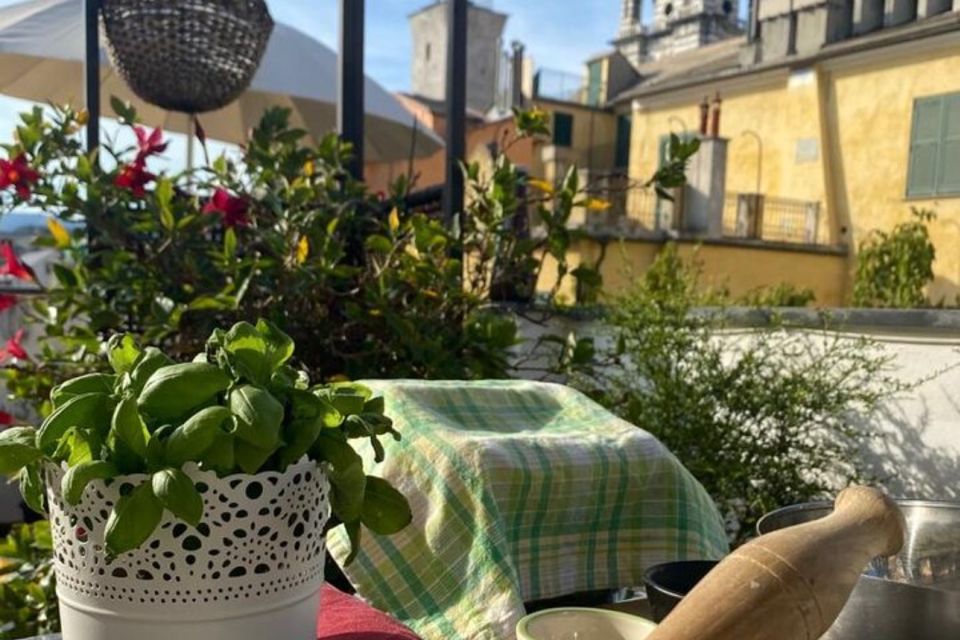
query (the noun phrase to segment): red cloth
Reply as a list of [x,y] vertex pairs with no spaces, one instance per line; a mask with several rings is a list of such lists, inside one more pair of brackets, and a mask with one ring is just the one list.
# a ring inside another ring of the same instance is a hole
[[327,583],[321,590],[321,603],[318,623],[317,640],[421,640],[412,631],[389,616],[370,606],[359,599],[343,593]]

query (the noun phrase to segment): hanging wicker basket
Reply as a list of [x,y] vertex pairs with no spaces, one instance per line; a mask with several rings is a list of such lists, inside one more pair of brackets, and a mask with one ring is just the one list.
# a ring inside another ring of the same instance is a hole
[[219,109],[236,99],[249,85],[260,63],[273,27],[273,21],[263,0],[103,0],[102,13],[113,64],[137,96],[150,103],[168,110],[190,113],[200,113]]

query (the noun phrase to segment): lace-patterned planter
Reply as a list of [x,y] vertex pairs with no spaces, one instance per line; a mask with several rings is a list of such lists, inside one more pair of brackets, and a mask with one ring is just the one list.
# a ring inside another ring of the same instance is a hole
[[157,530],[144,545],[107,563],[103,545],[106,520],[125,483],[139,483],[145,476],[126,476],[107,484],[99,480],[90,483],[77,507],[66,506],[59,493],[63,470],[51,466],[47,471],[49,506],[64,640],[312,640],[315,636],[319,591],[324,578],[325,542],[323,531],[329,515],[329,483],[315,463],[304,460],[281,473],[229,476],[222,479],[189,463],[184,469],[204,496],[204,521],[195,530],[167,513]]

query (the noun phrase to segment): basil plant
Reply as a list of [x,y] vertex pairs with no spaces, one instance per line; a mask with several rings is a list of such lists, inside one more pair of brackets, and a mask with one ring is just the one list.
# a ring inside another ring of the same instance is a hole
[[395,534],[412,520],[408,501],[384,479],[366,475],[360,455],[350,446],[349,439],[370,438],[378,462],[385,456],[380,436],[400,437],[384,413],[384,401],[362,385],[351,383],[311,386],[306,374],[287,364],[295,351],[292,339],[268,321],[261,320],[255,325],[242,321],[226,331],[217,329],[207,341],[206,350],[189,363],[176,363],[156,347],[140,348],[129,334],[114,335],[106,344],[106,357],[114,373],[91,373],[66,381],[50,392],[54,410],[39,428],[15,426],[0,433],[0,473],[18,478],[25,501],[37,512],[45,512],[45,465],[66,465],[61,490],[67,504],[81,502],[86,485],[94,479],[109,480],[129,474],[147,474],[147,479],[123,494],[108,518],[105,534],[107,554],[113,557],[141,546],[151,535],[167,511],[192,527],[201,523],[204,506],[200,495],[182,467],[190,461],[221,476],[282,470],[306,456],[324,466],[332,486],[331,501],[334,517],[347,528],[356,555],[362,525],[379,534]]

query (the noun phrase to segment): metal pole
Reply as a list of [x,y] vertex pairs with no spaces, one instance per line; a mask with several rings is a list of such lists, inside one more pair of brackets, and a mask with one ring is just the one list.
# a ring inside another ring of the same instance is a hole
[[99,12],[101,0],[85,0],[85,96],[86,108],[89,116],[86,128],[88,152],[99,147],[100,131],[100,58],[99,35]]
[[365,79],[364,62],[364,0],[340,0],[340,26],[338,91],[339,95],[337,115],[338,130],[343,140],[353,145],[352,158],[346,168],[355,179],[362,180],[365,156],[364,151],[364,121],[365,109],[364,86]]
[[[466,68],[468,13],[468,0],[447,0],[447,12],[448,42],[446,80],[446,182],[444,192],[444,213],[447,224],[452,229],[456,223],[457,217],[463,210],[464,200],[464,178],[460,165],[465,160],[466,134]],[[458,244],[453,251],[456,257],[462,256],[462,247]]]

